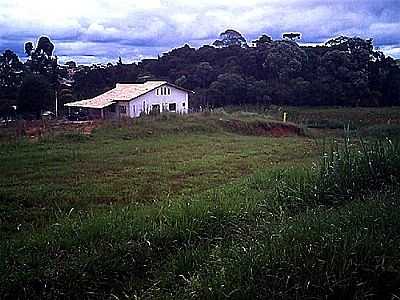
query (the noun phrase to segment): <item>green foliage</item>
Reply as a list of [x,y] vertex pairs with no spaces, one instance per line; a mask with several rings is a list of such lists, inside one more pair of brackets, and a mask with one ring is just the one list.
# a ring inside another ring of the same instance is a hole
[[400,102],[400,70],[393,59],[372,48],[372,40],[348,37],[341,37],[330,41],[323,46],[313,47],[300,46],[296,42],[288,40],[275,41],[264,35],[254,42],[257,47],[246,47],[244,38],[239,34],[228,30],[224,35],[224,39],[216,41],[215,47],[206,45],[198,49],[192,48],[187,45],[170,51],[155,59],[144,60],[138,64],[124,64],[101,66],[81,67],[75,75],[74,93],[77,98],[87,98],[95,96],[113,87],[118,82],[134,82],[138,80],[161,79],[176,83],[197,93],[191,97],[190,105],[194,108],[215,107],[226,105],[250,104],[307,105],[379,106],[396,105]]
[[[22,78],[23,65],[16,54],[10,50],[6,50],[0,57],[0,87],[5,89],[5,91],[14,89],[14,94],[16,89],[21,84]],[[0,92],[4,92],[1,88]],[[2,96],[2,93],[0,93],[0,96]]]
[[227,30],[220,34],[220,40],[216,40],[213,44],[214,46],[219,47],[239,46],[242,47],[247,46],[247,43],[245,38],[238,32],[234,30],[230,29]]
[[236,104],[241,104],[241,103],[245,97],[246,89],[246,83],[240,75],[227,73],[218,76],[217,80],[211,84],[209,93],[211,102],[214,106],[222,106],[229,103]]
[[15,53],[10,50],[6,50],[3,54],[0,55],[0,117],[9,118],[15,118],[15,110],[11,107],[16,104],[16,97],[20,86],[22,82],[23,74],[23,64]]
[[[359,146],[355,144],[351,144],[349,138],[345,138],[343,146],[334,145],[329,152],[325,153],[320,163],[318,180],[316,184],[316,200],[322,203],[327,202],[335,203],[353,199],[369,189],[378,190],[388,184],[397,184],[399,179],[397,171],[400,167],[400,144],[392,141],[388,139],[367,143],[361,140]],[[361,146],[361,150],[357,150]]]
[[288,39],[293,41],[293,40],[297,39],[301,39],[301,33],[289,32],[291,33],[285,33],[281,36],[285,39]]
[[29,59],[25,62],[25,66],[24,70],[26,75],[40,75],[46,78],[49,83],[55,88],[58,84],[58,77],[59,73],[58,66],[57,57],[53,57],[54,44],[50,41],[49,37],[45,36],[41,36],[38,40],[35,48],[34,44],[30,42],[25,43],[25,51]]
[[[215,47],[206,45],[196,49],[187,45],[170,51],[155,59],[145,59],[139,63],[125,64],[120,61],[116,64],[85,66],[69,65],[74,74],[73,78],[69,77],[67,70],[57,65],[57,61],[53,54],[54,46],[48,37],[40,37],[36,46],[31,42],[26,43],[25,50],[29,57],[23,65],[10,50],[2,56],[7,65],[12,61],[13,69],[3,67],[0,58],[0,99],[15,99],[23,76],[30,74],[40,74],[46,77],[51,86],[58,90],[60,77],[73,82],[73,89],[64,100],[92,98],[114,87],[116,83],[129,83],[147,80],[167,80],[197,92],[191,97],[190,104],[191,108],[217,107],[227,105],[271,104],[284,105],[310,105],[314,106],[329,105],[356,106],[391,106],[400,104],[400,70],[395,60],[373,49],[372,40],[353,37],[339,37],[328,41],[325,45],[316,47],[301,46],[290,40],[272,40],[267,34],[254,41],[255,47],[248,47],[245,38],[233,30],[228,30],[221,34],[221,39],[216,42]],[[297,35],[288,35],[293,38]]]

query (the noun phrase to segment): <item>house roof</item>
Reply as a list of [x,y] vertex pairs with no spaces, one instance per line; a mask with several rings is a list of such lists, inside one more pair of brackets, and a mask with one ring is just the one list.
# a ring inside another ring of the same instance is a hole
[[117,84],[115,88],[96,97],[89,99],[68,103],[65,104],[65,106],[70,107],[75,107],[96,108],[100,109],[106,107],[119,101],[129,101],[147,93],[163,85],[167,84],[179,89],[189,92],[192,92],[182,88],[169,83],[165,81],[149,81],[139,84]]

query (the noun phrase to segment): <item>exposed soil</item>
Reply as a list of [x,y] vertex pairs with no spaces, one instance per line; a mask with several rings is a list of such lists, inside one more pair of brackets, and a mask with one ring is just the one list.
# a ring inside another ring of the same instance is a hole
[[[57,121],[41,120],[37,121],[19,121],[8,128],[10,134],[16,137],[26,137],[33,141],[37,141],[40,137],[47,136],[56,136],[61,134],[76,133],[87,135],[92,134],[93,130],[103,124],[102,122],[94,121]],[[282,137],[304,135],[304,129],[293,123],[287,122],[286,123],[270,120],[251,120],[229,119],[222,118],[216,120],[216,126],[230,132],[246,135]],[[148,130],[147,134],[152,134],[154,131]]]
[[80,133],[86,135],[90,135],[95,128],[97,127],[97,123],[93,121],[45,121],[42,120],[38,121],[19,121],[15,126],[15,135],[18,137],[25,136],[33,140],[43,136],[54,134],[67,133]]

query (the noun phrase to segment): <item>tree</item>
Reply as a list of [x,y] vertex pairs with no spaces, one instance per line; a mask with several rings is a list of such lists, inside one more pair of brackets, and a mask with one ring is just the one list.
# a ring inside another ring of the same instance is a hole
[[247,102],[253,104],[260,104],[269,105],[270,98],[268,94],[267,83],[263,80],[257,81],[253,78],[249,78],[248,80],[247,78],[247,84],[246,88],[247,90]]
[[237,31],[230,29],[229,29],[224,32],[220,34],[220,40],[216,40],[213,44],[214,46],[219,47],[227,47],[235,45],[242,47],[247,47],[247,43],[245,38]]
[[[365,39],[343,36],[329,40],[325,45],[315,47],[298,45],[294,40],[302,36],[297,33],[289,33],[284,36],[285,40],[275,41],[265,33],[254,42],[258,47],[247,47],[246,40],[238,31],[226,30],[212,46],[208,45],[196,49],[186,45],[172,50],[154,59],[145,59],[137,64],[123,64],[121,58],[117,64],[97,65],[76,68],[76,63],[67,63],[70,68],[60,68],[53,54],[54,48],[49,38],[38,38],[37,47],[30,41],[24,45],[29,58],[23,67],[14,53],[8,52],[0,58],[0,97],[9,103],[16,99],[16,93],[25,75],[42,75],[58,93],[60,102],[93,97],[113,88],[117,82],[129,83],[148,80],[167,80],[197,92],[191,101],[197,105],[237,105],[249,103],[267,104],[318,105],[393,105],[400,104],[400,69],[394,60],[373,49],[372,39]],[[73,91],[60,86],[62,82],[73,85]],[[74,75],[71,79],[68,74],[69,69],[74,69]]]
[[213,46],[218,47],[216,48],[220,48],[224,47],[224,43],[220,40],[216,40],[215,42],[214,40]]
[[259,47],[263,45],[267,45],[272,43],[273,41],[271,37],[265,34],[264,34],[258,38],[259,39],[253,41],[253,43],[257,46],[255,47]]
[[214,104],[221,105],[232,104],[236,105],[245,103],[246,95],[246,83],[244,79],[239,74],[225,73],[218,76],[217,80],[212,83],[210,87],[214,94]]
[[78,66],[77,65],[76,62],[75,62],[71,60],[72,61],[69,61],[65,62],[65,65],[69,67],[67,68],[74,69]]
[[205,88],[209,86],[212,81],[216,79],[214,69],[209,62],[200,62],[195,68],[195,70],[193,74],[193,80],[197,86],[201,88]]
[[72,87],[65,85],[61,85],[57,95],[58,99],[58,103],[60,107],[63,107],[64,104],[70,102],[74,101],[75,99],[73,95],[73,92]]
[[54,45],[47,36],[42,36],[38,39],[36,47],[32,42],[25,42],[25,52],[28,56],[28,59],[25,64],[26,70],[28,73],[35,74],[40,74],[48,78],[52,85],[56,85],[58,64],[57,63],[57,56],[53,57]]
[[41,55],[44,54],[48,57],[50,58],[52,56],[54,48],[54,45],[47,36],[41,36],[38,41],[37,44],[36,50],[35,51],[37,55]]
[[301,73],[303,66],[307,60],[307,55],[295,42],[287,41],[279,41],[273,43],[266,54],[265,59],[263,66],[265,70],[267,78],[282,80],[280,81],[288,80],[291,78],[297,77]]
[[0,87],[4,89],[15,89],[20,86],[22,81],[23,65],[16,54],[10,50],[6,50],[0,57]]
[[285,33],[282,35],[283,39],[287,39],[293,41],[297,39],[301,39],[301,33],[293,32],[289,32],[291,33]]
[[8,118],[9,117],[14,117],[16,111],[12,108],[16,103],[17,93],[20,86],[22,82],[23,74],[23,65],[16,54],[10,50],[6,50],[0,57],[0,116]]
[[38,119],[40,118],[42,112],[50,109],[54,107],[54,94],[51,87],[49,83],[45,77],[41,75],[29,75],[25,77],[19,92],[17,100],[17,108],[18,112],[22,114],[27,116],[32,115]]

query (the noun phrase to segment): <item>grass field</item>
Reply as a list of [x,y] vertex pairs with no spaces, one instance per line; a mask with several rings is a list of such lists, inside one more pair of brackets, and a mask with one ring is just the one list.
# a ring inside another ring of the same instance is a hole
[[[283,163],[290,164],[303,162],[315,155],[315,145],[312,140],[296,136],[277,138],[236,134],[229,128],[225,130],[214,123],[212,117],[189,118],[171,117],[155,121],[147,120],[125,124],[105,124],[89,136],[71,133],[46,137],[35,143],[24,141],[0,145],[1,160],[0,171],[3,175],[0,180],[0,196],[2,200],[1,231],[15,233],[17,227],[21,230],[44,225],[49,222],[47,217],[72,209],[105,207],[112,204],[138,204],[151,203],[197,193],[238,179],[261,169],[267,169]],[[207,120],[212,122],[204,124]]]
[[[288,107],[289,115],[319,121],[327,119],[353,122],[359,133],[373,136],[370,142],[348,142],[335,133],[326,138],[339,140],[333,148],[326,147],[327,155],[320,158],[323,135],[310,136],[306,128],[290,124],[290,130],[280,123],[271,120],[269,114],[239,113],[221,113],[186,116],[166,116],[129,122],[101,124],[90,136],[77,133],[52,134],[33,142],[25,139],[15,142],[8,139],[0,145],[0,209],[0,270],[0,298],[33,298],[138,299],[168,298],[175,299],[240,299],[259,298],[282,299],[308,298],[349,299],[391,299],[399,295],[400,279],[400,228],[397,221],[400,216],[398,211],[400,162],[399,145],[393,141],[374,144],[377,136],[371,128],[385,126],[395,135],[396,120],[400,119],[400,110],[375,111],[381,121],[359,122],[363,118],[375,114],[373,109],[367,109],[361,119],[359,110],[344,116],[341,109],[329,109],[318,112]],[[330,135],[329,128],[320,128]]]

